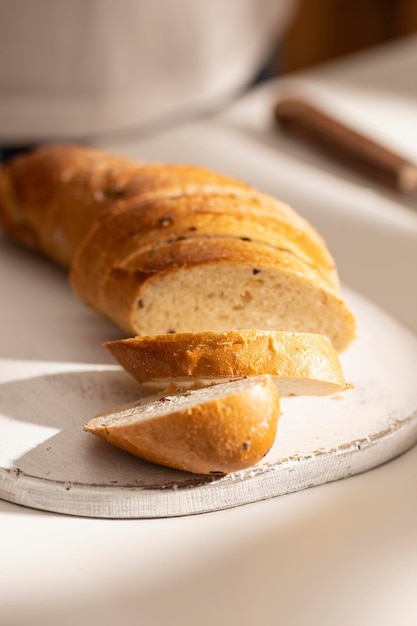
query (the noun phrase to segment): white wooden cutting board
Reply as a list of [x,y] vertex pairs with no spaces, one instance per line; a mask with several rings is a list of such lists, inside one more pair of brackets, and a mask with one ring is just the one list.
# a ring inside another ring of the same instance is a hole
[[356,343],[341,357],[346,377],[356,385],[353,390],[329,398],[288,398],[282,400],[282,414],[274,447],[260,464],[250,469],[221,478],[209,479],[152,465],[135,458],[84,432],[83,424],[96,413],[135,399],[145,391],[114,363],[101,345],[103,341],[122,337],[120,331],[90,311],[73,297],[64,273],[47,262],[0,239],[0,498],[26,506],[73,515],[121,518],[169,517],[218,510],[281,495],[350,476],[377,466],[399,455],[417,442],[417,340],[415,336],[357,294],[346,290],[345,296],[358,318],[359,334]]

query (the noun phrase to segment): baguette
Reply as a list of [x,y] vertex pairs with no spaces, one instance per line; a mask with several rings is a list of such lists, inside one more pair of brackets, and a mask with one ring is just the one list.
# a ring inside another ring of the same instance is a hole
[[241,470],[258,463],[267,453],[274,443],[280,411],[277,388],[268,376],[234,381],[137,402],[94,417],[85,424],[85,430],[132,454],[150,462],[198,474],[220,475]]
[[240,331],[171,334],[149,337],[136,337],[122,340],[106,342],[104,346],[127,372],[141,384],[163,387],[174,381],[180,387],[200,383],[208,384],[236,378],[264,375],[270,375],[276,383],[280,396],[299,395],[328,395],[348,389],[337,354],[328,338],[323,335],[302,333],[262,331]]
[[355,337],[355,319],[342,299],[334,261],[321,237],[310,224],[289,207],[239,181],[201,168],[183,165],[143,164],[104,153],[97,149],[70,145],[49,145],[15,159],[0,171],[0,224],[5,231],[23,243],[40,251],[70,270],[71,281],[76,294],[131,335],[154,335],[172,331],[191,332],[254,328],[327,334],[338,351],[344,350]]

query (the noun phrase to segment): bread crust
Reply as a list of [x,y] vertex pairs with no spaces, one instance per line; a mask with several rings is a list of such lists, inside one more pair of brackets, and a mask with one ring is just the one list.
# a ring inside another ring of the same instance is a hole
[[205,382],[267,374],[273,377],[281,395],[326,395],[348,389],[337,354],[328,338],[320,334],[272,331],[235,330],[231,331],[171,334],[137,337],[108,342],[103,345],[127,372],[131,374],[140,384],[152,382],[164,385],[171,380],[181,385],[194,384],[201,380]]
[[156,416],[152,415],[152,408],[144,409],[142,404],[135,404],[103,414],[92,419],[84,426],[85,430],[132,454],[150,462],[198,474],[225,474],[238,471],[256,464],[267,454],[275,440],[280,409],[277,388],[268,376],[247,380],[216,385],[210,389],[187,391],[181,395],[192,394],[192,402],[175,408],[174,396],[165,396],[153,402],[162,404],[165,411],[161,413],[160,406],[155,407]]
[[[63,266],[69,268],[78,247],[98,217],[114,205],[133,197],[157,195],[176,195],[197,189],[220,189],[247,193],[250,188],[244,183],[199,167],[177,164],[143,164],[121,157],[109,154],[94,148],[69,144],[55,144],[43,146],[32,152],[18,156],[3,169],[3,175],[8,181],[21,215],[21,222],[30,231],[38,249]],[[25,244],[28,238],[22,238],[13,220],[4,221],[4,225],[12,236]],[[11,214],[6,198],[0,201],[0,211],[5,214]]]

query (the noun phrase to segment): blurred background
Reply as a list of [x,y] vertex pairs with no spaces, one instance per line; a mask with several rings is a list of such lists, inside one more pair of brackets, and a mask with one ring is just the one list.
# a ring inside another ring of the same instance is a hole
[[177,123],[189,115],[215,113],[263,79],[284,75],[389,42],[417,32],[417,0],[230,0],[226,3],[222,0],[120,0],[116,3],[111,0],[0,0],[0,149],[37,143],[47,140],[71,138],[82,140],[122,129],[151,130],[154,124]]
[[272,73],[287,73],[382,44],[417,32],[417,0],[298,0],[298,8],[278,50],[271,68]]

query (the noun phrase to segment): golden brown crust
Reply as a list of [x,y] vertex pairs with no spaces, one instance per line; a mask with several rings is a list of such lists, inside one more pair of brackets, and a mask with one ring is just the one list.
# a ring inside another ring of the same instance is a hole
[[[106,171],[118,170],[123,171],[132,166],[128,160],[106,155],[93,148],[60,144],[41,147],[31,153],[23,154],[11,161],[6,170],[14,196],[16,205],[20,208],[21,216],[36,238],[39,249],[56,261],[68,267],[71,261],[73,249],[84,236],[102,208],[103,203],[97,201],[96,193],[102,194]],[[11,234],[17,236],[11,228]]]
[[108,342],[104,345],[123,368],[133,376],[139,383],[175,381],[192,384],[196,381],[214,381],[267,374],[274,377],[281,395],[325,395],[346,390],[349,386],[345,380],[337,354],[328,338],[317,334],[250,330],[234,331],[169,334],[157,336],[139,336],[123,340]]
[[195,236],[191,235],[167,242],[163,241],[131,255],[116,266],[120,269],[131,272],[142,271],[150,273],[163,272],[172,269],[184,268],[216,262],[225,262],[250,263],[254,268],[261,267],[284,267],[304,275],[327,289],[334,291],[334,288],[329,286],[327,279],[322,277],[315,266],[308,264],[301,258],[295,255],[288,246],[277,247],[261,241],[255,241],[237,236]]
[[215,385],[216,391],[198,390],[184,393],[195,395],[195,403],[172,410],[170,396],[155,401],[163,404],[167,414],[160,414],[159,407],[155,409],[159,415],[154,417],[148,407],[149,418],[141,406],[132,405],[123,411],[117,410],[94,418],[85,425],[85,430],[134,455],[151,462],[198,474],[225,474],[241,470],[258,463],[267,453],[274,443],[279,415],[279,397],[276,387],[269,377]]
[[[247,185],[201,168],[183,165],[141,164],[126,158],[110,155],[94,148],[67,144],[54,144],[42,147],[33,152],[19,156],[10,163],[4,171],[10,182],[16,201],[28,228],[32,230],[40,250],[65,267],[69,268],[76,250],[99,215],[122,200],[149,194],[181,194],[186,186],[205,185],[208,190],[213,186],[247,190]],[[18,238],[18,234],[10,223],[9,233]]]

